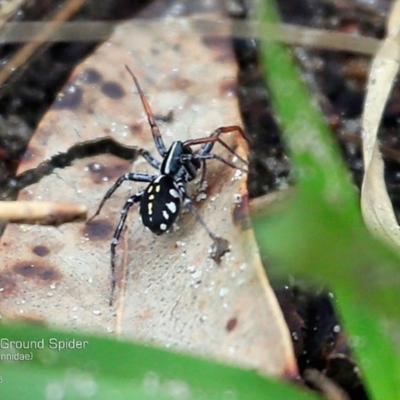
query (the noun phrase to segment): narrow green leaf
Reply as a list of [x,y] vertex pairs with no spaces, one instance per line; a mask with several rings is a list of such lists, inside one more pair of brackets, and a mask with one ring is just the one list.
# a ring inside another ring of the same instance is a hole
[[[114,340],[77,334],[56,332],[32,326],[4,326],[0,327],[0,397],[5,400],[18,399],[141,399],[145,400],[156,399],[204,399],[227,400],[272,398],[278,400],[294,399],[303,400],[317,400],[316,396],[296,388],[261,377],[256,372],[231,367],[149,346],[120,342]],[[31,360],[4,361],[8,358],[20,358],[28,355]],[[15,342],[13,348],[8,348],[11,340]],[[27,349],[18,349],[23,344]]]
[[[376,399],[400,398],[400,388],[397,384],[400,370],[400,358],[398,340],[394,333],[400,321],[400,259],[394,251],[371,236],[364,226],[359,209],[358,201],[346,170],[339,156],[339,151],[330,134],[323,117],[302,80],[288,49],[278,43],[265,40],[262,44],[263,62],[274,108],[292,159],[297,187],[296,193],[286,204],[285,211],[274,214],[261,215],[253,221],[260,247],[264,254],[275,262],[275,271],[286,274],[303,273],[330,287],[338,296],[340,309],[350,336],[362,344],[354,347],[372,395]],[[277,22],[277,15],[273,1],[264,1],[262,13],[265,22]],[[263,37],[268,38],[268,32],[263,32]]]

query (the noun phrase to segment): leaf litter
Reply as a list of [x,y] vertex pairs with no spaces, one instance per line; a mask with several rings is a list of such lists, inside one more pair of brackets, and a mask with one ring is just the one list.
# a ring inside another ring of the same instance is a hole
[[[144,186],[126,182],[105,205],[100,215],[90,224],[70,224],[57,227],[33,226],[10,224],[2,237],[0,281],[2,318],[36,319],[58,327],[100,333],[109,332],[125,338],[145,341],[199,355],[257,369],[264,374],[294,376],[296,369],[290,337],[275,297],[262,268],[249,220],[246,175],[215,160],[207,162],[206,187],[200,191],[196,183],[188,185],[194,199],[201,193],[195,206],[211,231],[229,242],[229,250],[218,264],[210,258],[211,241],[204,229],[189,212],[182,212],[172,232],[157,236],[146,230],[139,220],[137,207],[132,208],[117,250],[117,299],[114,307],[109,307],[110,283],[110,242],[125,200]],[[200,36],[183,23],[172,31],[162,24],[155,30],[143,31],[133,21],[119,25],[112,37],[76,69],[34,135],[18,173],[35,167],[58,152],[65,152],[77,143],[107,136],[124,145],[148,148],[159,160],[139,97],[124,65],[128,65],[136,74],[155,114],[164,117],[172,111],[172,122],[159,123],[167,148],[173,141],[206,136],[220,126],[241,124],[235,94],[237,71],[229,41],[225,38]],[[134,164],[110,154],[77,159],[70,167],[57,170],[20,192],[19,200],[30,201],[39,199],[87,204],[90,214],[94,213],[104,194],[118,177],[126,172],[155,173],[140,157]],[[246,157],[246,143],[233,133],[223,138],[240,156]],[[231,154],[216,143],[213,151],[232,162]]]

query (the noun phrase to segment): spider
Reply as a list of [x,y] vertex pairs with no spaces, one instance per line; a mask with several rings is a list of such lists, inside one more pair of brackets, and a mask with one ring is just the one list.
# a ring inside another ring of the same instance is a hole
[[[207,226],[198,213],[187,193],[186,189],[187,183],[195,179],[200,168],[203,167],[201,181],[205,180],[206,160],[215,159],[233,168],[237,168],[247,172],[247,170],[236,166],[218,155],[211,152],[215,143],[219,143],[247,165],[247,161],[238,155],[220,138],[221,134],[237,131],[247,140],[248,140],[240,126],[227,126],[218,128],[207,137],[183,141],[174,141],[167,150],[155,120],[152,110],[136,77],[129,67],[125,65],[135,84],[141,99],[151,130],[156,149],[162,158],[161,162],[152,156],[149,151],[139,148],[138,153],[153,167],[159,171],[155,174],[135,173],[127,173],[119,177],[106,193],[94,214],[87,222],[92,221],[100,212],[103,206],[124,181],[131,181],[148,183],[147,187],[127,199],[122,209],[119,221],[111,242],[111,291],[109,304],[112,305],[116,283],[115,272],[115,265],[116,247],[124,227],[129,209],[135,204],[139,203],[139,212],[143,225],[159,236],[170,229],[177,217],[182,203],[186,206],[196,219],[204,228],[214,243],[224,239],[217,237]],[[195,152],[190,148],[195,145],[201,145],[200,149]]]

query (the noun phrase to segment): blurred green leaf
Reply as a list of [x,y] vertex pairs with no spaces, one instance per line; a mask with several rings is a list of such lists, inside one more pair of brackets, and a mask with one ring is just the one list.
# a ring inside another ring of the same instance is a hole
[[[156,348],[150,346],[119,342],[114,340],[71,333],[61,333],[33,326],[11,326],[1,325],[0,330],[0,357],[0,395],[1,399],[89,399],[176,399],[213,399],[224,400],[272,398],[276,400],[296,399],[301,400],[317,400],[316,396],[293,387],[261,377],[256,372],[235,368]],[[2,361],[7,354],[21,355],[26,354],[33,356],[30,361]],[[31,345],[29,349],[6,349],[9,340]],[[68,343],[74,348],[51,349],[51,345],[64,345]],[[78,348],[78,342],[85,343],[84,348]],[[38,344],[44,348],[35,349]]]
[[[377,399],[400,398],[400,389],[397,384],[400,368],[399,347],[395,344],[393,331],[387,326],[397,326],[400,319],[400,259],[394,251],[371,236],[364,226],[354,190],[322,114],[317,107],[299,73],[288,49],[278,43],[265,40],[262,44],[263,62],[274,108],[293,162],[294,176],[297,183],[297,193],[287,201],[285,211],[273,214],[269,211],[254,219],[254,226],[261,250],[275,263],[275,270],[282,274],[300,273],[309,275],[315,280],[328,286],[335,291],[346,328],[352,338],[357,338],[355,349],[372,395]],[[277,22],[277,15],[273,1],[264,1],[262,13],[266,22]],[[261,37],[268,38],[268,30]]]

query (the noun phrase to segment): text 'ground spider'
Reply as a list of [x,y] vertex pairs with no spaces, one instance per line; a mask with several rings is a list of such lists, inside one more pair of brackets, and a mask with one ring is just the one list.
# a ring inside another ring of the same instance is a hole
[[[201,182],[205,178],[206,160],[215,159],[233,168],[237,168],[247,172],[247,170],[236,166],[230,162],[211,152],[215,143],[219,143],[247,165],[247,161],[238,155],[220,138],[221,134],[237,131],[246,139],[242,128],[236,125],[218,128],[208,136],[196,139],[191,139],[184,141],[174,141],[168,149],[166,148],[155,120],[153,113],[136,77],[127,65],[125,67],[133,79],[140,96],[151,130],[156,149],[162,158],[161,162],[152,156],[150,152],[144,149],[138,149],[138,153],[153,167],[159,171],[153,175],[141,173],[127,173],[118,178],[102,199],[96,212],[87,222],[92,221],[100,212],[104,204],[124,181],[147,182],[148,186],[127,199],[121,213],[120,219],[111,242],[111,286],[110,305],[112,305],[116,283],[115,272],[115,259],[116,247],[126,221],[128,211],[135,203],[139,203],[139,212],[143,225],[151,230],[154,234],[160,235],[168,230],[177,218],[182,203],[186,206],[196,219],[204,228],[213,241],[223,240],[215,235],[207,226],[193,205],[186,191],[187,183],[195,179],[199,169],[203,168]],[[195,145],[201,145],[200,149],[195,152],[190,148]]]

